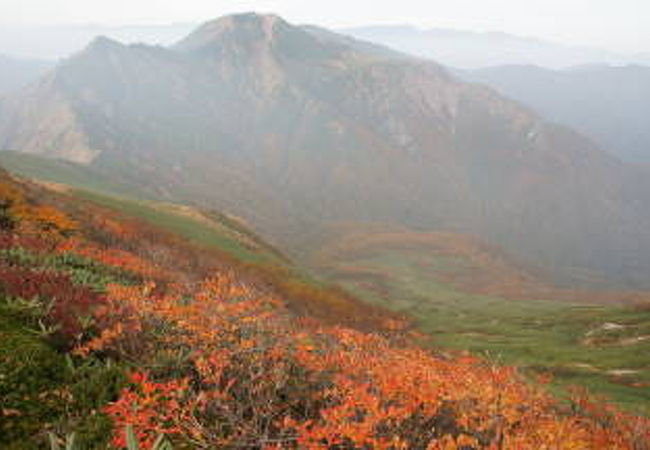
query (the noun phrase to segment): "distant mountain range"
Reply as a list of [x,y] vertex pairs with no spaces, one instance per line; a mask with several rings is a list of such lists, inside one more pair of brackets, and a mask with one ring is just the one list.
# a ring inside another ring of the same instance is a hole
[[[448,29],[421,29],[407,25],[383,25],[341,29],[337,32],[363,40],[390,47],[398,51],[430,59],[451,67],[471,69],[502,65],[535,65],[548,68],[561,68],[585,64],[639,64],[650,65],[650,52],[628,55],[600,49],[571,46],[499,32],[478,32]],[[81,50],[96,36],[105,36],[125,44],[140,43],[168,46],[179,40],[199,25],[192,23],[175,23],[175,24],[114,26],[82,25],[72,26],[0,26],[0,53],[23,58],[54,60],[66,57]]]
[[392,26],[388,25],[344,29],[340,31],[348,35],[387,46],[416,56],[433,59],[447,66],[468,69],[472,69],[502,65],[534,65],[550,68],[560,68],[591,63],[622,64],[634,63],[641,64],[650,64],[650,59],[647,54],[625,55],[599,49],[562,45],[538,39],[518,36],[500,32],[476,32],[446,29],[421,29],[411,26]]
[[37,82],[0,102],[0,147],[74,161],[160,197],[224,209],[242,217],[275,242],[296,251],[324,226],[339,221],[381,222],[404,225],[419,230],[449,230],[476,235],[503,248],[522,263],[542,269],[564,283],[601,279],[626,287],[650,286],[650,186],[643,173],[602,151],[588,139],[570,129],[547,122],[536,113],[486,87],[459,81],[440,65],[317,28],[294,26],[275,16],[244,14],[208,22],[171,47],[123,44],[107,38],[96,39],[85,50],[64,61]]
[[615,67],[600,65],[590,65],[555,71],[533,66],[503,66],[457,73],[471,81],[484,83],[497,89],[500,93],[531,107],[550,120],[572,127],[590,137],[603,148],[626,160],[650,163],[650,66],[633,66]]

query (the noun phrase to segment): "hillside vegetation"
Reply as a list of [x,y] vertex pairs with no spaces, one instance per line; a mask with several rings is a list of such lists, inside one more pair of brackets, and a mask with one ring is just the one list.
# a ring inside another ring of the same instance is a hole
[[424,233],[366,224],[342,224],[330,230],[330,239],[319,243],[320,250],[312,256],[312,263],[323,273],[367,301],[390,308],[415,319],[421,331],[429,335],[434,346],[465,350],[516,365],[530,373],[553,373],[555,386],[581,385],[606,396],[631,409],[650,412],[650,293],[644,292],[587,291],[558,288],[547,284],[511,263],[499,251],[469,236],[450,233]]
[[200,247],[159,227],[80,197],[17,181],[2,172],[0,183],[0,359],[1,434],[3,449],[44,448],[48,430],[60,436],[75,431],[82,447],[125,447],[124,424],[133,425],[144,449],[161,433],[177,448],[419,448],[443,449],[515,448],[604,448],[643,449],[650,438],[649,421],[620,412],[606,403],[594,403],[578,392],[565,402],[558,402],[539,384],[526,381],[515,369],[470,356],[438,356],[416,346],[405,322],[391,314],[365,306],[341,292],[296,278],[288,267],[274,272],[264,265],[245,263],[214,245]]
[[[627,408],[647,413],[649,377],[647,351],[650,315],[647,305],[650,294],[645,292],[590,291],[558,288],[541,280],[512,262],[497,248],[486,245],[477,238],[449,232],[415,232],[404,227],[362,223],[340,223],[317,235],[328,237],[302,245],[318,250],[302,257],[314,271],[343,286],[367,302],[391,309],[415,320],[419,330],[431,336],[434,347],[467,350],[518,365],[529,372],[554,373],[554,385],[564,387],[574,385],[588,386],[593,392],[603,394]],[[136,200],[124,197],[125,187],[104,182],[91,169],[66,162],[12,152],[1,152],[0,161],[17,173],[53,182],[48,185],[163,228],[203,246],[217,248],[240,261],[245,261],[274,275],[278,284],[293,277],[313,286],[323,286],[308,275],[304,269],[292,266],[284,256],[249,230],[238,220],[217,212],[150,200]],[[58,184],[63,181],[71,183],[77,190]],[[284,268],[278,276],[278,265]]]

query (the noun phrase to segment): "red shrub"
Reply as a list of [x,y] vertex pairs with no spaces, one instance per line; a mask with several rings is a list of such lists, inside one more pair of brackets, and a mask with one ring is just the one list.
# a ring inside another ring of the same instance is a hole
[[67,275],[51,271],[40,271],[17,267],[0,266],[0,291],[11,297],[17,297],[30,300],[36,298],[40,299],[46,307],[45,318],[45,324],[52,326],[58,326],[56,333],[66,347],[70,347],[81,338],[84,331],[83,320],[91,317],[95,309],[106,303],[106,297],[87,287],[75,285]]

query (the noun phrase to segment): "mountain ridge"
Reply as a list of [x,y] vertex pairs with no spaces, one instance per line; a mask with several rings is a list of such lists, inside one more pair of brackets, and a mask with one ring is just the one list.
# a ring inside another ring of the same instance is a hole
[[[575,267],[587,267],[620,282],[643,283],[650,261],[644,249],[650,242],[643,177],[632,168],[607,155],[578,133],[546,122],[532,111],[483,87],[459,81],[437,63],[385,52],[357,41],[314,33],[277,19],[249,14],[210,22],[182,46],[191,51],[141,45],[117,46],[101,41],[60,64],[47,82],[32,86],[31,95],[17,95],[0,105],[0,147],[75,159],[173,200],[187,200],[232,211],[282,247],[295,249],[302,236],[336,220],[377,221],[405,224],[414,228],[466,231],[498,244],[527,264],[540,265],[561,279]],[[43,110],[44,99],[51,99],[52,106]],[[61,145],[69,140],[77,145]]]

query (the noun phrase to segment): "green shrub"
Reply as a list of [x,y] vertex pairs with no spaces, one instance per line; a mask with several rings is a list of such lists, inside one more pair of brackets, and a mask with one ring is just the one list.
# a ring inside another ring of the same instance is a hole
[[0,434],[3,438],[3,445],[7,448],[30,448],[31,437],[37,434],[43,428],[43,424],[50,424],[58,418],[66,392],[60,389],[64,384],[66,377],[65,360],[36,335],[13,323],[5,317],[0,317],[0,395],[2,399],[2,417],[0,423]]
[[52,270],[68,274],[75,284],[88,286],[100,292],[104,291],[107,284],[131,284],[138,281],[136,277],[119,268],[107,266],[95,261],[73,253],[51,254],[38,254],[22,247],[13,247],[0,250],[0,260],[10,265],[42,270]]
[[[67,435],[64,442],[52,433],[49,433],[50,450],[77,450],[82,447],[77,446],[77,436],[75,432]],[[127,446],[127,450],[140,450],[140,448],[132,426],[128,425],[126,428]],[[172,446],[162,433],[160,434],[149,450],[173,450]]]
[[76,360],[69,355],[57,351],[32,328],[33,322],[28,308],[21,309],[0,298],[0,396],[2,403],[0,410],[0,435],[2,439],[2,448],[12,450],[45,448],[47,440],[44,433],[48,431],[66,432],[75,429],[77,443],[83,448],[100,448],[109,440],[111,432],[111,422],[101,411],[104,406],[118,397],[119,392],[126,383],[123,367],[109,361],[104,361],[94,358]]

